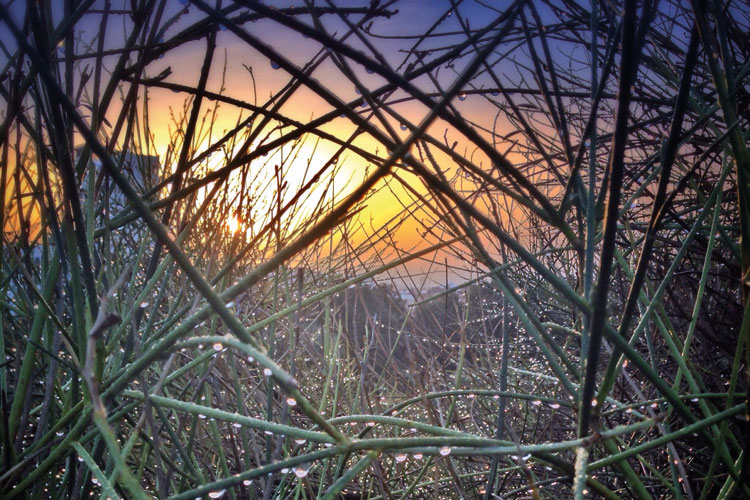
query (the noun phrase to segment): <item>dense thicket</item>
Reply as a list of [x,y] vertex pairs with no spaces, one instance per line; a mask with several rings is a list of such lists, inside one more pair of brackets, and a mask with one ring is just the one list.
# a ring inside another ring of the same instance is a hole
[[750,6],[735,1],[484,1],[259,2],[49,0],[0,4],[2,213],[0,417],[0,491],[3,498],[428,498],[742,498],[750,496],[748,409],[750,250],[750,77]]

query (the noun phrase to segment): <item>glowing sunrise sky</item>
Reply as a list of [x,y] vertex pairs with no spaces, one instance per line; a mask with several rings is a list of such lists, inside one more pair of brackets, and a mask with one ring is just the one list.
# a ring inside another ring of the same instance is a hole
[[[394,71],[404,74],[406,64],[414,63],[416,56],[406,54],[418,36],[443,19],[433,32],[440,36],[429,37],[418,45],[421,51],[433,50],[425,59],[439,55],[442,49],[466,39],[456,15],[446,16],[452,3],[448,0],[407,0],[395,3],[391,9],[399,11],[390,18],[376,18],[369,29],[372,35],[369,39]],[[264,105],[271,96],[294,78],[274,61],[250,48],[236,33],[223,29],[217,33],[217,42],[207,86],[208,91],[251,104]],[[149,129],[154,138],[153,145],[162,162],[167,158],[171,134],[181,127],[174,122],[189,112],[188,93],[150,86],[147,91]],[[324,49],[321,44],[271,20],[261,19],[239,27],[272,48],[282,57],[300,69]],[[289,161],[290,148],[285,147],[257,164],[264,171],[259,178],[268,180],[273,174],[273,164],[281,164],[288,181],[300,185],[329,160],[338,146],[327,141],[316,143],[314,137],[307,137],[293,161]],[[149,63],[144,72],[144,80],[169,72],[163,83],[196,87],[206,48],[206,40],[202,38],[169,49],[164,56]],[[376,230],[403,211],[414,199],[393,177],[380,182],[359,218],[365,227]],[[508,125],[495,107],[487,105],[490,95],[468,95],[452,102],[457,111],[485,129],[507,134]],[[197,147],[198,154],[250,113],[228,103],[203,100],[201,111],[213,113],[214,127],[210,134],[204,130]],[[301,88],[281,107],[280,114],[304,124],[333,110],[332,106],[309,89]],[[206,16],[199,8],[178,0],[167,0],[160,26],[170,25],[158,38],[167,44],[183,30]],[[361,182],[368,169],[367,162],[348,150],[340,159],[334,186],[334,201],[339,201]],[[351,102],[360,97],[354,85],[328,58],[311,74],[313,78],[343,102]],[[76,26],[76,54],[93,53],[102,15],[93,13],[84,16]],[[422,225],[431,225],[430,221],[420,221],[426,214],[416,211],[413,219],[403,225],[396,235],[400,248],[413,248],[425,244]],[[404,91],[396,91],[388,100],[392,108],[412,124],[417,124],[430,110],[409,98]],[[497,17],[498,12],[473,1],[458,2],[461,15],[472,28],[480,28]],[[462,137],[439,120],[428,129],[432,136],[456,145],[456,149],[478,165],[487,162],[479,152],[463,150]],[[132,21],[127,15],[110,15],[104,50],[122,47]],[[324,125],[320,129],[345,141],[355,129],[348,117],[339,117]],[[447,88],[470,57],[470,52],[455,63],[455,67],[443,67],[433,73],[442,89]],[[380,75],[368,73],[360,64],[349,61],[357,77],[367,89],[376,89],[387,82]],[[386,148],[367,135],[360,135],[353,144],[382,158],[388,157]],[[327,32],[340,38],[348,29],[344,22],[331,14],[320,18]],[[434,94],[439,90],[426,75],[414,81],[423,91]],[[268,6],[283,8],[304,6],[301,0],[264,2]],[[409,172],[397,171],[401,177],[420,193],[425,190]],[[390,118],[391,127],[402,139],[409,135],[408,127]],[[369,49],[353,35],[344,42],[370,56]],[[113,124],[121,110],[117,97],[106,114]],[[226,161],[225,156],[217,154],[208,159],[209,168],[220,168]],[[452,162],[436,151],[436,158],[447,172],[452,168]],[[303,217],[317,205],[312,195],[298,216]],[[474,88],[491,85],[490,79],[479,77],[473,82]],[[338,7],[362,7],[366,2],[337,2]],[[104,68],[112,69],[117,55],[104,57]],[[243,227],[243,221],[228,220],[233,231]],[[127,2],[113,2],[113,9],[127,9]],[[297,16],[301,22],[312,24],[311,15]],[[358,107],[361,116],[369,116],[370,108]],[[270,205],[271,199],[257,199],[258,206]],[[173,152],[167,169],[174,169],[175,156]],[[82,67],[92,64],[92,59],[78,62]],[[104,2],[95,2],[94,9],[103,7]],[[138,109],[142,119],[144,109],[141,102]],[[350,20],[355,23],[360,16],[352,15]],[[246,11],[239,9],[232,12],[232,16]],[[383,130],[375,118],[369,120]],[[490,133],[482,132],[491,142]],[[296,186],[290,186],[289,197]],[[139,100],[145,96],[141,88]],[[324,195],[320,189],[313,194]]]

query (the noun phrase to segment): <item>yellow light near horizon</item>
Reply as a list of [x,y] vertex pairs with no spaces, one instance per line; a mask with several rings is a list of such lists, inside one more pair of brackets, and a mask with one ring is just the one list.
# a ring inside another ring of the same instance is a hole
[[235,233],[239,230],[240,226],[240,222],[237,217],[231,217],[227,220],[226,224],[231,233]]

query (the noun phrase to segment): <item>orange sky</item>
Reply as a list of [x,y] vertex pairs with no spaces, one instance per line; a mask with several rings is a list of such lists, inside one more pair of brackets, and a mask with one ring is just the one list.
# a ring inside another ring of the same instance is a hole
[[[231,32],[223,31],[218,34],[216,50],[208,83],[207,90],[252,103],[257,95],[259,105],[289,80],[289,75],[282,69],[274,69],[269,59],[251,50]],[[148,119],[156,150],[162,161],[166,158],[170,137],[177,127],[173,120],[184,113],[185,94],[157,88],[149,88]],[[147,67],[146,76],[154,76],[169,68],[172,72],[166,81],[192,87],[196,85],[206,46],[205,41],[198,40],[169,51],[164,57],[153,62]],[[312,58],[321,48],[318,44],[269,21],[260,21],[247,27],[250,32],[263,35],[263,40],[296,65],[301,66]],[[360,216],[363,226],[378,228],[400,213],[414,198],[392,178],[378,186]],[[310,162],[309,171],[314,172],[330,159],[337,146],[322,140],[313,153],[314,138],[308,138],[300,150],[297,160],[284,166],[292,194],[295,183],[304,183],[303,173]],[[302,89],[281,108],[281,114],[304,123],[330,111],[332,107],[308,89]],[[345,152],[338,166],[335,201],[340,201],[364,178],[366,162],[352,152]],[[485,97],[473,95],[462,101],[454,99],[454,104],[459,112],[485,127],[508,126],[502,120],[495,121],[497,109],[488,105]],[[349,101],[358,98],[355,88],[329,60],[314,72],[313,77],[342,100]],[[236,124],[241,113],[244,118],[248,113],[222,102],[215,116],[214,129],[210,137],[204,136],[197,149],[198,153]],[[384,20],[382,31],[406,29],[417,32],[428,22],[413,2],[401,3],[402,17],[396,16],[391,24]],[[430,224],[425,214],[416,213],[414,219],[403,225],[397,234],[398,247],[407,249],[428,244],[422,235],[422,220]],[[416,124],[430,111],[422,105],[412,101],[394,105],[394,109]],[[337,118],[323,127],[324,131],[345,139],[355,128],[347,118]],[[428,130],[434,137],[459,142],[455,150],[463,152],[462,138],[437,120]],[[368,136],[360,136],[353,144],[383,158],[387,153],[384,147]],[[361,67],[354,65],[358,76],[366,87],[373,89],[385,83],[381,76],[366,73]],[[380,48],[396,67],[403,56],[397,50],[396,42],[385,40]],[[273,164],[281,163],[279,153],[265,162],[266,176],[273,175]],[[420,192],[425,193],[417,179],[405,172],[398,173]],[[119,102],[115,101],[108,111],[108,119],[114,124],[119,112]],[[434,150],[442,169],[452,169],[452,162]],[[476,164],[488,162],[476,151],[466,151]],[[308,206],[302,206],[301,216],[314,207],[316,197],[312,196]],[[208,161],[219,168],[223,161],[221,155],[216,155]],[[444,71],[445,76],[441,84],[447,86],[455,75]],[[392,121],[393,128],[404,138],[409,134]],[[216,103],[204,100],[202,110],[213,109]],[[116,33],[107,40],[112,46],[117,46]],[[143,118],[141,102],[138,110]],[[331,30],[342,27],[331,25]]]

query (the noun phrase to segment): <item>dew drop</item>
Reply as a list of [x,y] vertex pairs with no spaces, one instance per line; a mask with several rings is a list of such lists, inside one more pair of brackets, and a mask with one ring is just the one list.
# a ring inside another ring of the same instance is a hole
[[252,480],[246,479],[247,480],[243,480],[242,484],[245,486],[250,486],[252,484]]
[[532,405],[536,406],[540,406],[542,404],[541,400],[534,400],[533,402],[532,400]]
[[458,97],[459,101],[465,101],[467,97],[467,94],[464,92],[462,92],[458,94]]
[[369,427],[373,427],[375,426],[375,422],[374,422],[370,421],[372,422],[368,422],[365,424]]
[[560,404],[558,403],[551,403],[550,402],[549,407],[553,409],[558,409],[560,408]]
[[234,422],[236,423],[232,423],[232,427],[235,428],[241,428],[241,424]]
[[213,344],[213,349],[216,351],[220,351],[223,349],[223,345],[219,342],[217,342]]
[[405,454],[400,453],[395,455],[395,460],[400,463],[405,461],[407,457],[406,454]]
[[198,414],[199,419],[206,419],[206,416],[202,414]]
[[306,443],[306,439],[296,439],[293,441],[297,444],[301,445]]
[[288,397],[286,400],[287,404],[290,406],[296,406],[297,403],[295,399],[291,397]]
[[421,460],[423,458],[423,454],[421,453],[416,453],[413,455],[414,459]]
[[272,375],[272,371],[268,368],[264,368],[263,371],[264,375],[267,377],[271,376]]
[[308,474],[308,470],[302,467],[296,467],[294,470],[294,474],[299,478],[303,478],[307,476]]
[[222,490],[211,492],[208,493],[208,496],[213,499],[217,499],[220,498],[225,494],[226,490],[224,489]]
[[452,450],[451,449],[449,446],[444,446],[439,449],[440,456],[446,456],[450,454]]
[[270,64],[272,68],[272,69],[277,70],[281,67],[280,66],[276,61],[271,60]]
[[402,131],[406,131],[408,129],[407,125],[402,123],[400,126],[400,128]]

